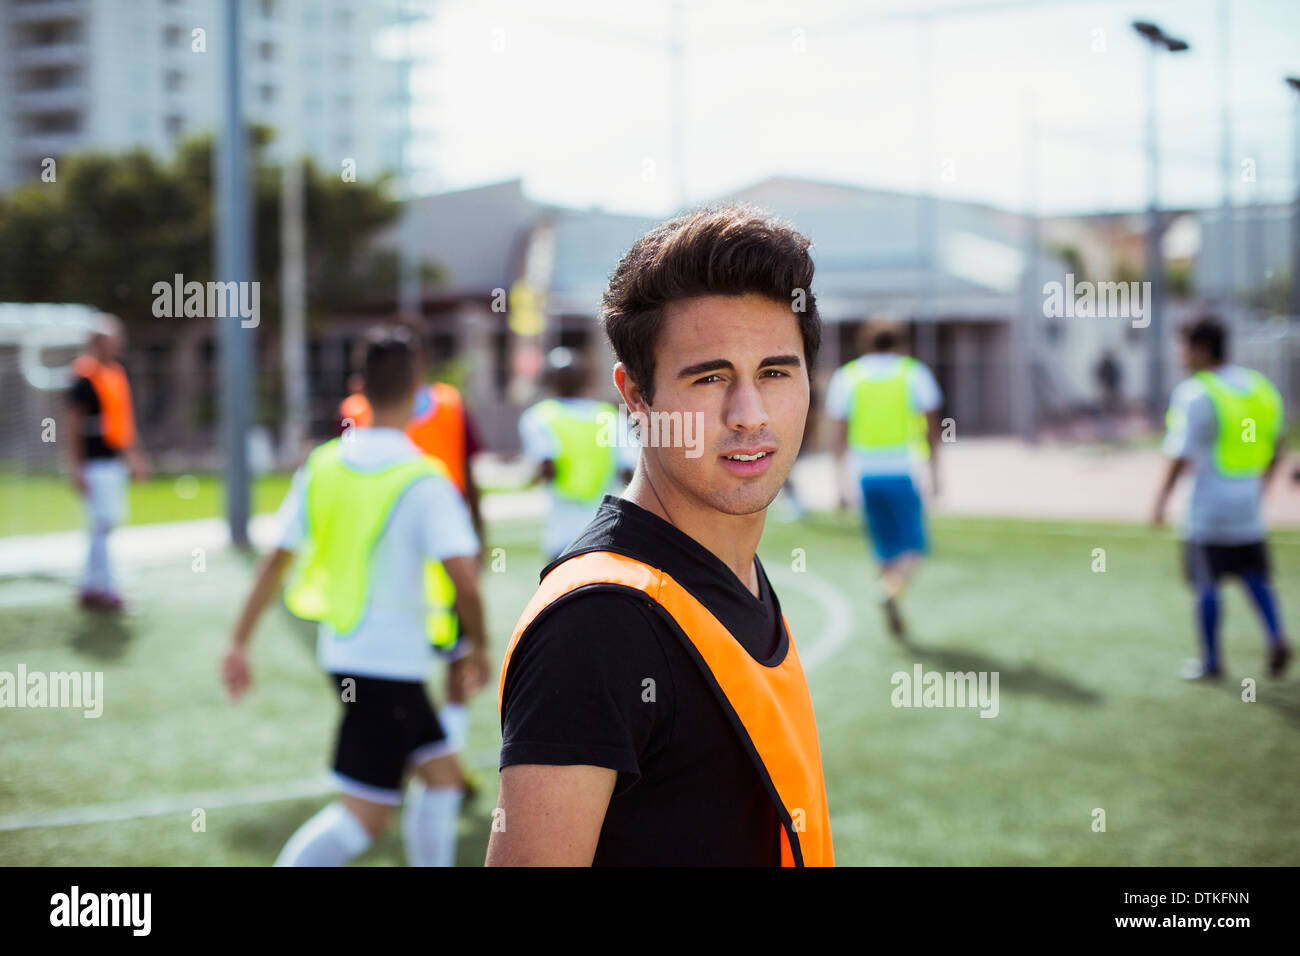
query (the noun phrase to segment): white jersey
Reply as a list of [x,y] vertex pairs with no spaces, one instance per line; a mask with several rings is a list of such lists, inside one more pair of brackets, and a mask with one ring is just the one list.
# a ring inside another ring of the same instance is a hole
[[[917,462],[917,455],[911,445],[903,444],[894,447],[865,450],[850,447],[849,451],[855,473],[859,479],[866,476],[911,475]],[[937,410],[942,403],[942,393],[930,369],[918,361],[915,370],[909,381],[909,397],[914,411],[924,413]],[[825,401],[826,414],[833,420],[844,421],[848,419],[851,409],[854,380],[847,365],[834,371],[828,385]],[[893,378],[903,357],[894,353],[868,353],[857,360],[860,373],[870,380]]]
[[[579,536],[594,517],[601,500],[601,495],[591,502],[576,502],[560,497],[552,487],[549,491],[550,503],[545,520],[542,538],[542,548],[547,555],[557,555]],[[559,452],[559,442],[553,430],[537,412],[535,405],[522,412],[518,425],[523,457],[535,465],[555,458]],[[632,471],[636,466],[640,449],[629,429],[617,435],[617,467]],[[595,418],[602,404],[596,400],[583,398],[558,398],[574,416]]]
[[[431,648],[425,623],[424,572],[426,561],[477,555],[480,546],[467,509],[455,485],[444,477],[432,475],[415,480],[403,493],[375,547],[370,570],[370,596],[357,628],[347,634],[337,634],[326,621],[318,626],[318,660],[321,667],[330,673],[347,673],[396,680],[424,681],[430,668]],[[402,431],[391,428],[365,428],[352,431],[352,439],[342,443],[342,461],[359,471],[380,471],[398,463],[420,457],[423,453]],[[283,550],[298,551],[307,536],[306,473],[300,468],[277,515],[281,528],[278,546]]]

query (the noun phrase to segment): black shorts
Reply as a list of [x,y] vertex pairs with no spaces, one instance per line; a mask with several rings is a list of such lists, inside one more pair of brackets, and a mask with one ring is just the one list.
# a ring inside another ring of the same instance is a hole
[[402,781],[408,768],[452,751],[423,683],[345,674],[331,674],[344,709],[338,732],[333,765],[334,776],[343,792],[377,803],[400,804]]
[[1218,545],[1183,542],[1183,564],[1185,577],[1194,588],[1201,590],[1213,587],[1222,576],[1228,575],[1242,578],[1257,575],[1267,578],[1269,574],[1269,562],[1267,549],[1264,540],[1240,545]]

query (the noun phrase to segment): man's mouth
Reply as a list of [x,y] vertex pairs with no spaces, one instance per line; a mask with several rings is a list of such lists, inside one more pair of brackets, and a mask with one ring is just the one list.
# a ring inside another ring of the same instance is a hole
[[736,475],[744,478],[755,477],[767,471],[775,454],[775,448],[764,448],[760,447],[734,451],[720,456],[724,468]]
[[743,462],[749,462],[758,460],[763,458],[770,454],[766,450],[751,454],[739,454],[741,453],[723,456],[731,460]]

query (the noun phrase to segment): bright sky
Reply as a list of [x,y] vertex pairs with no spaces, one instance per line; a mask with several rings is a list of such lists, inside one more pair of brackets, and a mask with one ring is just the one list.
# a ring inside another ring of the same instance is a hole
[[[1300,1],[1283,0],[684,0],[685,107],[683,113],[686,197],[692,204],[778,174],[910,191],[930,186],[940,194],[1024,209],[1035,193],[1041,213],[1135,209],[1146,207],[1145,43],[1129,26],[1134,19],[1148,19],[1191,44],[1189,52],[1158,55],[1157,92],[1162,204],[1215,205],[1221,201],[1222,5],[1226,4],[1234,201],[1280,201],[1292,197],[1296,99],[1282,77],[1300,74]],[[651,215],[667,214],[675,206],[669,42],[672,0],[567,0],[560,4],[517,0],[437,0],[434,21],[417,37],[417,127],[429,132],[416,160],[446,190],[522,176],[527,194],[539,200]],[[927,79],[931,90],[933,123],[924,122]],[[914,16],[934,9],[945,14],[928,20]],[[933,152],[927,160],[926,129],[932,130]]]

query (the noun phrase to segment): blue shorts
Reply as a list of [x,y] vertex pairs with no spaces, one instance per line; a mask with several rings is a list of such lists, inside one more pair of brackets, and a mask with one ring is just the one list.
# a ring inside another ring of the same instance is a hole
[[907,552],[926,553],[928,549],[921,498],[911,477],[906,475],[872,475],[862,477],[861,485],[866,524],[877,555],[881,562],[888,562]]

